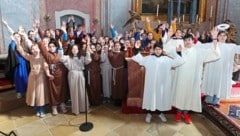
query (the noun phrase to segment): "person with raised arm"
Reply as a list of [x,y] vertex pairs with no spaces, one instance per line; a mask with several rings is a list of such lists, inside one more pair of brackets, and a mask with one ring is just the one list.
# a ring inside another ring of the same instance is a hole
[[[181,55],[185,61],[186,62],[182,65],[176,68],[173,77],[173,81],[172,88],[174,92],[173,102],[173,106],[177,108],[177,112],[175,118],[176,121],[181,121],[182,117],[184,117],[184,120],[186,124],[190,124],[192,121],[189,114],[189,111],[200,112],[202,111],[201,98],[201,88],[203,69],[203,64],[209,62],[215,61],[219,59],[220,57],[220,52],[216,42],[212,43],[211,45],[212,45],[210,49],[204,49],[198,48],[194,45],[193,40],[193,36],[189,34],[186,34],[183,39],[184,39],[184,47],[182,51],[181,50]],[[215,27],[211,32],[213,38],[217,38],[218,31]]]
[[144,57],[139,52],[136,56],[132,57],[133,60],[137,62],[141,65],[145,67],[146,71],[145,75],[144,88],[143,100],[142,109],[144,109],[148,110],[147,113],[145,120],[148,123],[150,123],[152,118],[152,112],[156,111],[160,111],[160,114],[157,116],[162,120],[160,121],[166,122],[167,120],[164,114],[163,115],[163,111],[167,111],[172,109],[172,103],[173,93],[171,89],[172,78],[171,73],[171,69],[181,65],[185,62],[184,61],[179,55],[177,55],[176,51],[172,53],[173,58],[171,58],[163,54],[163,48],[162,43],[155,42],[154,46],[154,53],[148,56]]
[[[89,64],[92,60],[90,54],[90,48],[87,44],[85,56],[80,54],[79,51],[78,45],[75,44],[71,46],[70,52],[69,55],[64,55],[63,52],[62,44],[59,40],[60,49],[58,53],[60,60],[67,68],[69,70],[68,75],[68,80],[70,91],[70,95],[72,103],[72,114],[73,112],[76,116],[77,115],[81,112],[86,112],[84,111],[88,110],[89,106],[88,98],[87,97],[87,101],[85,101],[85,81],[84,74],[83,70],[85,69],[85,65]],[[87,103],[87,109],[85,107],[85,102],[88,102]]]
[[43,117],[45,117],[45,105],[49,103],[49,86],[47,76],[49,77],[49,80],[53,80],[54,77],[50,74],[49,68],[48,65],[43,57],[40,53],[40,51],[36,43],[33,42],[31,48],[31,54],[28,53],[24,51],[21,45],[20,39],[18,39],[17,44],[16,44],[18,52],[27,60],[30,62],[31,71],[30,72],[28,78],[28,83],[26,95],[26,101],[27,105],[32,106],[34,107],[36,112],[36,116]]

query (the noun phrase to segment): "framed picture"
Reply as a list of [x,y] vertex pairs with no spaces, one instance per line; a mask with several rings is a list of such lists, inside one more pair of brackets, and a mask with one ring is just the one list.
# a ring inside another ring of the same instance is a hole
[[[173,16],[176,16],[177,14],[178,0],[135,0],[135,11],[143,16],[160,16],[158,17],[166,16],[167,18],[168,14],[168,8],[171,8],[171,3],[173,8],[172,7],[171,11],[173,14]],[[204,21],[205,17],[206,6],[207,4],[205,0],[196,0],[197,4],[196,11],[197,11],[196,13],[201,20],[202,21]],[[193,1],[194,0],[181,0],[180,9],[180,16],[185,15],[189,17],[190,15],[191,5]]]
[[168,10],[168,0],[141,0],[141,14],[157,14],[157,10],[159,14],[167,14]]

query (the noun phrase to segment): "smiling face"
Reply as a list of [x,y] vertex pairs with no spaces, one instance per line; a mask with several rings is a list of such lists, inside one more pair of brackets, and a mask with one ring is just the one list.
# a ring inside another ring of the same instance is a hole
[[193,44],[193,42],[192,38],[188,38],[184,39],[184,46],[187,48],[191,48]]
[[34,43],[31,47],[31,51],[34,56],[35,56],[39,55],[40,51],[39,47],[35,44]]
[[182,36],[182,31],[181,30],[177,30],[175,34],[175,35],[177,38],[181,38]]
[[218,36],[217,37],[217,38],[219,42],[224,42],[222,43],[226,42],[227,38],[227,34],[224,32],[219,32]]
[[56,47],[54,43],[50,43],[48,46],[50,52],[55,53],[57,48]]
[[77,45],[73,45],[71,52],[72,52],[73,56],[77,56],[77,55],[79,52],[78,46]]

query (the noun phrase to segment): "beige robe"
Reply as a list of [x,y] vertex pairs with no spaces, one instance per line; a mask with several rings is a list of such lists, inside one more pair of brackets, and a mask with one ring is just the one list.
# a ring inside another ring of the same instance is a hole
[[[72,113],[77,114],[78,114],[81,112],[85,112],[86,108],[85,110],[85,80],[83,72],[84,68],[84,65],[88,64],[91,62],[91,58],[89,53],[87,53],[86,57],[81,56],[80,58],[76,57],[71,58],[68,56],[63,55],[63,51],[59,51],[60,61],[63,62],[69,71],[68,76],[68,80],[70,91],[70,95],[72,103]],[[89,106],[88,98],[86,98],[87,100],[87,111]]]

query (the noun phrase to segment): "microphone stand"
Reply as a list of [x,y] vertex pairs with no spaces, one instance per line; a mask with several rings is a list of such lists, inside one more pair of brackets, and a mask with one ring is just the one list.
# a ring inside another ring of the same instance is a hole
[[[85,92],[85,122],[83,123],[79,126],[79,130],[85,132],[90,131],[93,127],[93,123],[89,122],[88,123],[87,116],[88,113],[87,108],[87,85],[86,83]],[[86,77],[88,77],[87,75]]]

